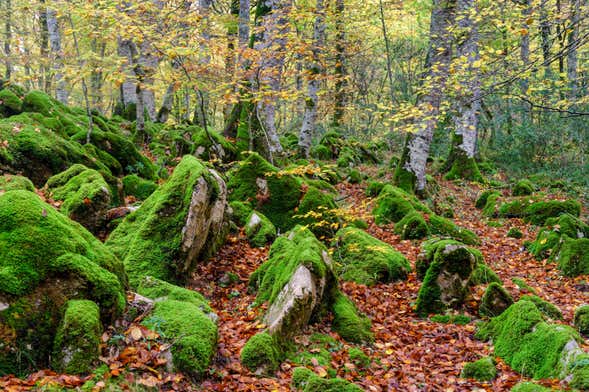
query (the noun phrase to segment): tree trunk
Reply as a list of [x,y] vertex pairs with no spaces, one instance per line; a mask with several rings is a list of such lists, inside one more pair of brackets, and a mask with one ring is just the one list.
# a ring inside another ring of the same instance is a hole
[[56,84],[56,99],[63,104],[68,104],[68,92],[66,86],[66,82],[63,73],[63,54],[61,46],[61,39],[57,17],[57,13],[54,9],[47,8],[46,12],[47,28],[52,57],[52,67]]
[[[92,107],[102,112],[104,108],[100,106],[102,106],[103,97],[102,93],[103,79],[103,73],[100,69],[102,68],[98,64],[94,64],[90,78],[91,95],[91,103]],[[106,49],[106,42],[99,42],[94,38],[91,43],[92,51],[103,60],[105,55]]]
[[140,52],[137,66],[141,68],[141,90],[144,109],[148,117],[152,122],[156,121],[155,95],[153,90],[154,86],[154,78],[159,62],[158,58],[153,51],[155,51],[150,42],[144,40],[140,47]]
[[123,66],[126,77],[121,86],[120,102],[123,112],[125,112],[129,109],[130,105],[137,105],[137,82],[134,70],[137,59],[137,49],[133,41],[119,38],[118,41],[118,55],[124,58],[125,62]]
[[459,95],[456,99],[456,113],[454,117],[454,130],[451,150],[446,165],[449,170],[446,176],[447,179],[453,179],[462,178],[475,181],[484,182],[475,160],[477,137],[478,118],[481,105],[481,77],[479,67],[477,63],[480,57],[478,48],[479,36],[478,27],[473,19],[476,12],[474,0],[457,0],[457,13],[460,18],[457,23],[459,39],[456,56],[458,60],[465,58],[466,62],[460,65],[460,85]]
[[528,78],[526,74],[527,72],[527,68],[530,63],[530,37],[528,21],[531,15],[532,10],[531,7],[531,0],[524,0],[524,7],[522,11],[523,22],[522,29],[522,34],[520,50],[520,56],[523,67],[525,71],[521,81],[522,94],[526,95],[528,90],[529,84]]
[[316,7],[316,17],[314,25],[312,58],[308,67],[309,77],[303,117],[303,121],[299,137],[299,152],[302,157],[308,158],[310,154],[310,149],[313,136],[315,132],[316,124],[318,101],[318,91],[320,86],[322,73],[324,72],[320,57],[321,51],[323,50],[326,30],[323,0],[317,0]]
[[545,73],[545,77],[550,78],[552,77],[552,73],[551,69],[550,60],[551,52],[550,54],[551,40],[550,36],[551,32],[551,27],[550,22],[547,11],[547,4],[548,0],[542,0],[540,7],[540,22],[541,44],[543,56]]
[[262,54],[258,70],[259,80],[259,90],[263,92],[269,91],[268,96],[262,96],[258,104],[257,110],[261,118],[261,122],[268,140],[268,148],[271,155],[281,155],[283,151],[276,127],[276,107],[277,95],[281,88],[281,80],[286,52],[286,36],[289,31],[289,23],[288,18],[292,5],[292,1],[265,0],[265,4],[271,11],[263,19],[261,23],[263,27],[262,37],[255,48]]
[[400,187],[408,191],[413,191],[420,195],[424,193],[426,182],[426,166],[434,130],[437,125],[441,100],[448,76],[448,69],[451,56],[451,35],[450,28],[454,25],[456,4],[455,0],[435,0],[430,25],[430,41],[426,64],[426,74],[424,79],[428,82],[424,87],[426,92],[418,98],[417,105],[421,113],[417,121],[415,132],[408,133],[406,143],[401,160],[395,172],[395,183]]
[[[199,0],[199,12],[201,16],[202,34],[202,41],[200,45],[200,62],[204,70],[207,68],[211,61],[210,52],[210,31],[209,33],[210,26],[209,15],[212,0]],[[201,89],[197,92],[198,98],[194,116],[196,124],[205,129],[209,122],[207,118],[209,111],[209,96],[208,92]]]
[[12,74],[13,67],[11,61],[11,50],[12,32],[11,17],[12,11],[12,7],[11,0],[5,0],[5,40],[4,44],[5,64],[5,80],[10,81]]
[[335,17],[336,42],[335,47],[336,55],[335,74],[336,78],[335,85],[335,107],[333,120],[333,124],[336,128],[340,127],[345,113],[346,99],[346,70],[345,66],[346,58],[346,40],[344,15],[345,9],[345,0],[336,0]]
[[571,27],[568,39],[567,72],[567,77],[569,84],[569,98],[574,101],[578,98],[578,64],[577,49],[579,45],[579,35],[580,13],[581,0],[571,0],[571,15],[570,19]]
[[51,77],[49,67],[47,60],[49,57],[49,38],[47,22],[47,11],[44,5],[46,0],[39,0],[43,6],[38,13],[40,36],[40,56],[42,60],[40,67],[39,89],[49,94],[51,93]]
[[[238,29],[239,13],[240,9],[239,4],[239,0],[232,0],[230,10],[231,19],[227,26],[227,52],[225,58],[225,72],[229,83],[234,81],[236,69],[236,51],[238,36]],[[224,113],[224,120],[227,121],[230,117],[232,105],[226,103],[223,111]]]

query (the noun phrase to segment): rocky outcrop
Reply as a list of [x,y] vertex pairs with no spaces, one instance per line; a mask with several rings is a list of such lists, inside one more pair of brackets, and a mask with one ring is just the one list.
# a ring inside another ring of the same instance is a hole
[[224,241],[229,227],[228,222],[227,188],[222,178],[213,170],[208,168],[199,160],[191,156],[185,156],[166,183],[161,186],[135,211],[126,217],[110,236],[106,244],[124,263],[130,278],[131,284],[134,288],[143,277],[150,276],[166,281],[180,283],[184,281],[199,261],[208,258]]

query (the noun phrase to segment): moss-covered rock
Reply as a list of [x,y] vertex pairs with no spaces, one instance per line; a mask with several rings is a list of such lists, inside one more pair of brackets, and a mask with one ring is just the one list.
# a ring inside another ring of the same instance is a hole
[[427,237],[429,234],[429,227],[422,214],[416,211],[414,211],[409,213],[398,222],[395,225],[394,229],[395,233],[400,235],[402,239],[421,239]]
[[262,373],[274,372],[279,366],[283,357],[283,352],[280,345],[275,338],[266,332],[261,332],[250,338],[241,351],[241,361],[248,369]]
[[536,225],[541,225],[545,223],[548,218],[557,217],[563,214],[568,214],[579,217],[581,210],[581,204],[575,200],[557,201],[559,200],[551,200],[549,201],[543,201],[530,204],[524,211],[524,220]]
[[9,117],[21,113],[22,107],[22,101],[12,90],[5,88],[0,91],[0,115],[4,117]]
[[369,181],[366,190],[366,195],[369,197],[377,197],[385,186],[386,184],[382,182],[374,181]]
[[574,319],[574,324],[575,328],[579,331],[579,333],[586,336],[589,335],[589,305],[582,305],[575,310]]
[[362,230],[356,228],[348,227],[338,231],[334,241],[336,259],[340,264],[338,271],[343,279],[362,284],[370,285],[380,282],[388,282],[406,279],[411,268],[409,263],[404,256],[389,245],[371,236]]
[[232,219],[238,226],[242,227],[246,225],[248,218],[253,211],[251,206],[247,203],[242,202],[238,201],[233,201],[228,204],[232,210]]
[[332,311],[334,316],[333,323],[333,329],[340,334],[342,338],[348,341],[356,343],[368,342],[373,340],[373,335],[371,331],[371,324],[370,319],[360,313],[353,302],[346,296],[342,293],[337,293],[333,302]]
[[260,213],[255,211],[252,211],[247,219],[247,223],[245,227],[245,232],[250,244],[255,247],[264,247],[268,243],[275,239],[277,234],[276,229],[270,220]]
[[314,186],[308,186],[306,191],[300,202],[296,212],[293,216],[295,223],[308,226],[311,231],[321,239],[333,237],[335,230],[339,225],[339,219],[335,211],[337,207],[334,194],[328,190],[324,191]]
[[155,182],[141,178],[135,174],[125,176],[122,180],[124,194],[128,196],[133,196],[139,200],[144,200],[148,198],[157,188],[157,184]]
[[216,352],[217,334],[217,328],[215,324],[216,316],[211,313],[209,305],[199,294],[150,277],[145,277],[141,283],[138,291],[142,294],[155,300],[155,306],[149,315],[142,321],[143,325],[156,331],[164,338],[171,342],[171,351],[173,362],[173,368],[197,378],[202,377],[208,369]]
[[382,189],[377,199],[373,213],[377,224],[395,223],[399,221],[409,213],[415,211],[421,211],[429,214],[433,214],[431,210],[425,206],[414,196],[406,192],[399,188],[390,185],[386,185]]
[[82,374],[91,372],[93,363],[97,361],[100,353],[100,339],[102,332],[102,324],[100,320],[100,315],[99,308],[93,301],[85,300],[70,300],[66,305],[66,309],[62,320],[58,329],[54,343],[54,354],[52,358],[53,368],[59,371],[74,374]]
[[507,237],[518,239],[520,239],[523,237],[523,233],[522,232],[519,228],[515,227],[511,227],[507,234]]
[[348,173],[347,180],[350,184],[357,184],[361,183],[363,179],[363,176],[358,169],[353,169]]
[[496,377],[497,373],[495,363],[492,357],[485,357],[473,362],[466,363],[461,373],[461,378],[467,378],[474,379],[480,381],[491,381]]
[[449,308],[457,308],[463,305],[469,293],[470,278],[477,264],[477,260],[474,254],[465,245],[449,244],[437,247],[433,259],[428,268],[418,294],[416,305],[416,313],[422,317],[432,313],[442,313]]
[[555,390],[551,388],[545,387],[541,385],[533,383],[534,382],[521,382],[517,384],[511,389],[511,392],[555,392]]
[[546,221],[544,227],[539,231],[535,241],[527,246],[529,251],[538,259],[543,259],[549,257],[552,259],[556,256],[560,248],[562,242],[560,237],[568,237],[573,239],[578,238],[585,238],[589,237],[589,226],[575,216],[568,214],[563,214],[556,218],[551,218]]
[[577,276],[585,274],[589,274],[589,238],[570,238],[564,236],[557,255],[554,260],[558,263],[558,267],[564,276]]
[[256,153],[249,153],[246,159],[240,162],[236,168],[229,173],[228,187],[230,191],[229,201],[238,201],[248,203],[255,209],[263,214],[279,229],[283,231],[290,229],[294,224],[293,217],[295,208],[297,207],[302,196],[302,180],[290,174],[282,175],[277,168],[273,166]]
[[80,223],[85,227],[92,232],[98,232],[104,225],[106,217],[106,213],[110,206],[112,201],[112,195],[108,185],[100,173],[95,170],[86,167],[80,164],[75,164],[65,171],[49,178],[46,184],[46,196],[61,203],[60,210],[72,219]]
[[226,211],[227,207],[225,183],[216,172],[209,169],[197,159],[191,156],[185,156],[166,183],[161,186],[135,211],[126,217],[110,236],[106,244],[124,263],[129,274],[132,286],[136,286],[140,279],[146,275],[171,282],[182,282],[195,267],[197,262],[210,256],[224,241],[228,228]]
[[491,283],[486,289],[479,306],[479,312],[480,316],[495,317],[502,313],[514,303],[512,296],[507,291],[504,287],[497,283]]
[[549,302],[544,300],[536,295],[525,295],[521,297],[520,296],[520,300],[526,300],[531,302],[535,304],[538,310],[547,318],[555,320],[562,320],[563,318],[562,314],[559,308],[553,304]]
[[193,144],[191,153],[200,159],[207,160],[218,159],[224,162],[228,162],[235,158],[237,154],[237,150],[234,144],[230,142],[217,132],[213,130],[206,131],[200,127],[192,125],[184,128],[184,134],[188,134],[192,136],[192,140]]
[[544,321],[544,316],[534,303],[526,300],[520,300],[511,306],[499,316],[492,319],[486,323],[480,324],[476,336],[480,339],[485,340],[492,339],[496,355],[500,357],[515,370],[527,376],[535,378],[564,378],[571,374],[573,378],[585,371],[589,363],[579,362],[579,358],[584,356],[577,343],[580,338],[575,330],[567,326],[559,324],[550,324]]
[[500,192],[495,190],[489,189],[490,190],[486,190],[480,194],[475,203],[475,207],[479,209],[483,209],[486,206],[487,202],[492,195],[496,198],[501,196]]
[[124,289],[126,285],[126,278],[122,263],[100,242],[81,226],[42,201],[36,194],[21,189],[0,194],[0,296],[0,329],[9,333],[0,337],[0,373],[22,374],[35,369],[47,367],[57,329],[62,317],[64,305],[71,299],[90,299],[99,305],[102,321],[109,321],[120,314],[125,306]]
[[350,360],[360,369],[369,367],[371,362],[371,360],[369,356],[364,353],[364,351],[359,348],[353,347],[354,348],[350,348],[348,352]]
[[527,196],[532,195],[535,191],[535,187],[533,183],[529,180],[528,179],[524,179],[519,181],[513,186],[512,192],[512,196]]
[[459,140],[456,140],[451,151],[449,159],[452,163],[449,170],[445,175],[445,179],[452,180],[462,179],[484,183],[485,180],[480,171],[474,157],[470,157],[462,150],[454,146],[462,145],[462,136],[454,134],[453,138]]
[[480,238],[472,231],[461,227],[457,225],[452,221],[446,218],[433,214],[429,216],[430,233],[438,235],[447,236],[460,241],[468,245],[480,245]]
[[470,281],[470,285],[474,286],[493,283],[503,284],[502,280],[499,277],[490,267],[482,262],[479,262],[476,267],[471,276]]
[[346,380],[339,378],[323,378],[316,374],[310,369],[300,367],[294,369],[292,379],[292,386],[295,390],[305,392],[361,392],[362,388]]
[[6,174],[7,175],[0,176],[0,192],[5,192],[13,190],[26,190],[31,192],[35,192],[35,188],[32,182],[27,178],[22,176]]
[[328,147],[320,144],[319,145],[315,145],[311,150],[311,156],[316,159],[323,160],[327,160],[332,159],[332,154]]

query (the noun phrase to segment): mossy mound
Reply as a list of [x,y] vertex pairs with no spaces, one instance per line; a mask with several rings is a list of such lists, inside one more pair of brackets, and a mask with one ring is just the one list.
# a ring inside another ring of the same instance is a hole
[[485,190],[477,199],[475,203],[475,207],[479,209],[483,209],[486,205],[490,197],[494,197],[496,200],[496,198],[501,196],[501,192],[494,190]]
[[400,235],[402,239],[422,239],[427,237],[430,233],[430,229],[426,221],[422,215],[416,211],[408,213],[405,217],[395,224],[394,231],[395,233]]
[[515,227],[513,227],[508,231],[507,236],[508,237],[516,239],[520,239],[523,237],[523,233],[522,232],[519,228]]
[[360,313],[356,306],[347,296],[340,292],[335,295],[332,307],[332,311],[334,316],[333,323],[333,329],[345,340],[355,343],[369,342],[373,340],[373,335],[371,331],[371,324],[370,319]]
[[573,239],[580,238],[585,238],[589,237],[589,226],[575,216],[568,214],[563,214],[556,218],[551,218],[546,221],[544,227],[539,231],[535,241],[527,246],[529,251],[538,259],[543,259],[548,257],[552,260],[558,252],[562,242],[560,237],[568,237]]
[[346,176],[347,181],[351,184],[358,184],[362,182],[363,180],[363,175],[357,169],[353,169],[351,170],[350,170],[347,177]]
[[92,232],[98,232],[104,225],[106,213],[112,202],[112,195],[108,185],[100,173],[95,170],[86,167],[80,164],[75,164],[65,171],[49,178],[46,184],[46,196],[56,201],[61,202],[60,211],[81,224]]
[[353,139],[349,139],[339,133],[334,131],[329,131],[321,139],[319,145],[321,149],[322,159],[336,159],[338,166],[343,168],[355,166],[362,163],[379,163],[380,159],[376,153],[376,150],[372,149],[368,146]]
[[362,388],[346,380],[339,378],[322,378],[311,370],[303,367],[295,368],[293,372],[292,383],[293,390],[305,392],[361,392]]
[[245,226],[248,221],[248,217],[249,217],[253,210],[250,204],[238,201],[233,201],[228,204],[232,210],[232,220],[240,227]]
[[20,114],[22,110],[22,100],[14,92],[7,88],[3,88],[0,92],[0,115],[3,117],[11,117],[9,116]]
[[183,282],[195,266],[197,261],[207,258],[221,245],[227,232],[225,211],[227,207],[225,185],[222,179],[196,158],[189,156],[185,156],[166,183],[161,186],[135,211],[126,217],[110,236],[106,244],[124,263],[134,288],[143,276],[150,276],[170,282]]
[[455,180],[462,179],[479,182],[480,183],[485,183],[485,180],[480,171],[477,163],[474,157],[470,157],[462,150],[454,146],[454,144],[457,146],[462,144],[462,136],[454,134],[453,137],[454,141],[448,162],[446,164],[449,168],[448,172],[445,175],[445,179],[450,180]]
[[545,224],[549,218],[555,218],[565,214],[569,214],[575,217],[579,217],[581,210],[581,204],[575,200],[567,200],[563,201],[555,200],[542,201],[535,197],[525,196],[514,198],[504,200],[497,195],[492,195],[488,197],[487,202],[483,210],[483,215],[494,218],[521,218],[525,221],[538,226]]
[[525,295],[521,297],[520,296],[520,300],[526,300],[531,302],[535,304],[538,309],[545,317],[545,318],[549,318],[555,320],[562,320],[563,316],[559,308],[553,304],[549,302],[544,300],[536,295]]
[[494,317],[498,316],[502,313],[514,303],[512,296],[507,291],[504,287],[497,283],[493,282],[486,289],[479,306],[479,313],[481,316]]
[[247,223],[245,227],[245,232],[249,242],[254,247],[263,247],[267,244],[275,239],[277,234],[276,229],[272,222],[262,214],[253,210],[247,219]]
[[373,213],[377,224],[395,223],[399,221],[409,213],[415,211],[425,212],[431,215],[432,211],[424,205],[414,196],[398,188],[391,185],[385,185],[382,189],[377,199]]
[[98,306],[93,301],[85,300],[70,300],[66,305],[65,313],[57,332],[54,345],[54,354],[52,358],[52,362],[53,368],[61,372],[72,374],[80,374],[89,373],[92,369],[93,363],[97,361],[100,353],[100,340],[102,332],[102,324],[100,320],[100,314]]
[[[434,237],[422,243],[421,250],[415,265],[418,280],[423,280],[429,267],[434,260],[436,253],[441,249],[449,245],[464,246],[462,242],[453,239],[441,237]],[[467,247],[468,251],[472,254],[476,261],[476,265],[472,275],[471,276],[471,284],[474,285],[489,283],[494,282],[492,281],[500,282],[499,278],[495,276],[497,275],[485,264],[482,253],[478,249],[471,247]]]
[[32,182],[27,178],[22,176],[5,174],[7,175],[0,176],[0,192],[5,192],[13,190],[24,190],[34,192],[35,188]]
[[511,392],[555,392],[555,390],[551,388],[545,387],[541,385],[533,383],[534,382],[521,382],[517,384],[511,389]]
[[377,239],[360,229],[348,227],[338,231],[334,240],[335,254],[336,260],[341,264],[337,270],[342,279],[368,285],[372,285],[378,282],[388,282],[406,279],[411,269],[410,264],[404,256],[389,245]]
[[130,175],[126,176],[122,179],[123,191],[126,196],[133,196],[139,200],[144,200],[148,198],[157,188],[157,184],[155,182],[141,178],[135,174]]
[[451,308],[458,308],[463,305],[469,293],[470,282],[471,276],[477,265],[477,257],[469,248],[462,244],[448,243],[444,244],[438,243],[431,262],[428,267],[418,294],[416,305],[416,313],[423,318],[432,313],[442,313]]
[[489,357],[485,357],[476,361],[467,363],[464,367],[461,373],[461,378],[467,378],[474,379],[480,381],[491,381],[496,377],[497,373],[496,366],[493,358]]
[[0,374],[22,374],[37,369],[47,367],[50,354],[52,350],[57,329],[62,317],[63,308],[69,299],[90,299],[99,305],[102,321],[108,321],[119,315],[125,307],[125,296],[126,278],[122,263],[100,242],[81,226],[42,201],[36,194],[22,190],[14,190],[0,195],[0,298],[0,329],[10,332],[0,339],[5,349],[0,355]]
[[580,334],[587,336],[589,335],[589,305],[582,305],[575,310],[574,319],[574,327],[578,330]]
[[513,186],[512,192],[512,196],[527,196],[532,195],[535,191],[535,187],[533,183],[528,179],[524,179],[519,181]]
[[328,190],[321,190],[314,186],[307,186],[307,190],[301,200],[294,216],[294,221],[298,224],[308,226],[311,231],[321,239],[332,237],[339,226],[339,219],[335,211],[337,207],[335,200],[335,194]]
[[280,344],[276,340],[275,338],[266,332],[262,332],[253,336],[243,347],[241,353],[241,362],[249,369],[253,371],[259,371],[263,373],[269,373],[277,370],[282,360],[284,354]]
[[369,181],[366,190],[366,195],[369,197],[377,197],[385,186],[386,184],[382,182],[374,181]]
[[216,352],[217,336],[216,316],[211,311],[210,307],[202,295],[197,293],[151,277],[145,277],[140,283],[138,289],[139,294],[155,300],[154,310],[141,322],[145,326],[154,330],[172,343],[171,348],[174,369],[198,378],[206,374]]
[[558,267],[564,276],[572,277],[587,274],[589,274],[589,238],[569,238],[564,236],[558,253],[554,260],[558,263]]
[[499,316],[494,318],[487,322],[480,325],[476,334],[477,338],[484,340],[492,339],[496,355],[500,357],[515,370],[527,376],[535,378],[564,378],[567,374],[572,374],[573,378],[585,371],[589,363],[582,364],[578,359],[584,356],[576,343],[580,338],[577,332],[568,326],[557,324],[550,324],[544,321],[544,316],[534,303],[526,300],[520,300],[511,306]]

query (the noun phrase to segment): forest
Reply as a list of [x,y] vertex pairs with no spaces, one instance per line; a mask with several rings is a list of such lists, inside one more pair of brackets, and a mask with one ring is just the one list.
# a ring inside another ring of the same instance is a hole
[[352,392],[357,391],[509,391],[518,392],[589,391],[589,3],[581,0],[0,0],[0,390],[57,392],[252,391]]

